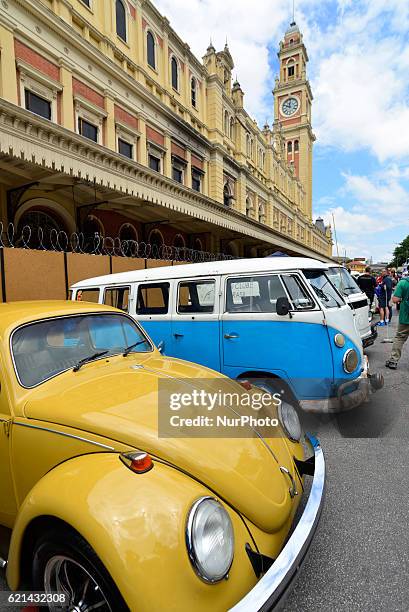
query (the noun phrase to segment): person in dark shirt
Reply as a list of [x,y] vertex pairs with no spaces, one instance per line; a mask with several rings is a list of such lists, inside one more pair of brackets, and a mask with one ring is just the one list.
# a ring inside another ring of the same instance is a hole
[[389,325],[390,306],[393,290],[393,285],[391,277],[388,270],[386,268],[382,273],[382,280],[379,287],[380,291],[378,296],[380,312],[380,322],[377,324],[380,326]]
[[370,302],[370,308],[372,308],[375,293],[376,281],[374,277],[371,273],[371,267],[367,266],[364,273],[359,276],[357,280],[357,283],[360,288],[367,296]]

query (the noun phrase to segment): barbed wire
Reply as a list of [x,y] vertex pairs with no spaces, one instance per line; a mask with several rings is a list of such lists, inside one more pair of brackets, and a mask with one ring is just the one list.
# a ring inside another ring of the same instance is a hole
[[18,232],[12,222],[5,227],[4,223],[0,221],[0,248],[20,248],[33,250],[61,252],[136,258],[152,259],[170,261],[180,261],[193,263],[236,259],[235,257],[221,253],[212,253],[205,251],[193,249],[183,246],[176,246],[153,244],[147,242],[106,236],[96,233],[92,235],[87,235],[81,232],[75,232],[68,234],[63,230],[50,229],[25,225]]

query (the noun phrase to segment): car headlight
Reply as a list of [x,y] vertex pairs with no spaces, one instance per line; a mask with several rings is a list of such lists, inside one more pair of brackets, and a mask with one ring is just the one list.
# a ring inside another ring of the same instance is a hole
[[359,362],[359,358],[358,354],[355,349],[350,349],[345,352],[343,359],[343,365],[345,372],[349,373],[349,374],[353,372],[357,367]]
[[231,520],[227,512],[217,500],[211,497],[202,497],[193,504],[188,516],[186,535],[186,542],[189,556],[196,573],[207,582],[215,583],[225,578],[232,564],[234,552],[234,535]]
[[280,422],[285,432],[290,439],[297,442],[300,440],[302,432],[301,427],[300,421],[297,413],[293,406],[286,402],[281,402],[278,408],[278,414]]

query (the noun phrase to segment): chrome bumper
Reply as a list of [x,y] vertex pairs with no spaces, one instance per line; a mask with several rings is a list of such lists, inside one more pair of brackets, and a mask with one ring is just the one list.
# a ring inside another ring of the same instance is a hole
[[303,513],[291,536],[270,568],[247,595],[232,608],[231,612],[251,612],[272,610],[282,600],[284,595],[295,578],[307,553],[317,527],[323,506],[326,474],[324,455],[318,440],[312,436],[306,436],[314,452],[315,465],[312,485],[309,497]]
[[[330,414],[347,411],[358,407],[368,401],[372,392],[378,390],[383,387],[383,379],[382,375],[370,375],[368,358],[364,355],[363,370],[359,377],[341,384],[337,390],[337,396],[320,399],[300,400],[300,406],[305,412]],[[347,392],[352,387],[356,387],[353,391]]]

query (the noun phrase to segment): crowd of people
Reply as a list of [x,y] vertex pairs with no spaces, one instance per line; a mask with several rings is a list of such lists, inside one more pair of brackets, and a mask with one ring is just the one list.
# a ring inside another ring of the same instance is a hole
[[368,266],[363,274],[358,277],[357,283],[361,289],[367,296],[370,303],[370,308],[372,311],[376,299],[379,310],[380,321],[376,324],[379,326],[385,326],[390,324],[393,314],[393,307],[395,304],[399,315],[399,321],[397,330],[393,344],[391,354],[385,365],[391,369],[396,369],[399,360],[401,356],[403,346],[409,337],[409,277],[401,277],[394,268],[385,268],[379,276],[375,277]]

